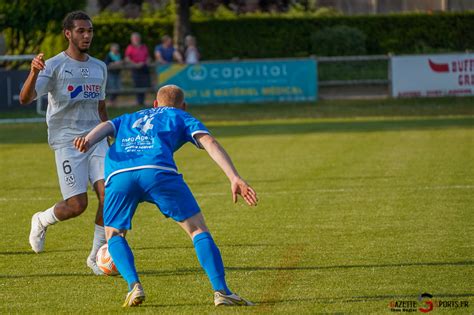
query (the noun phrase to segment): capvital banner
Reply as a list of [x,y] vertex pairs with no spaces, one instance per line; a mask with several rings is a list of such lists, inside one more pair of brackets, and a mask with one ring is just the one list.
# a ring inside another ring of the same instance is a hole
[[186,102],[193,104],[230,103],[276,101],[306,101],[317,100],[317,76],[316,61],[312,59],[299,59],[297,60],[252,61],[218,62],[205,62],[195,65],[168,65],[159,67],[159,80],[160,86],[171,84],[179,85],[185,92]]
[[402,56],[398,57],[392,57],[391,62],[392,84],[392,97],[429,97],[449,95],[474,95],[474,54],[451,54],[449,55]]

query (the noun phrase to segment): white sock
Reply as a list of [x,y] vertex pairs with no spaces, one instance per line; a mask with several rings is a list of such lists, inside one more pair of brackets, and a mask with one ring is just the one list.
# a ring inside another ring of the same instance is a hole
[[104,227],[96,224],[95,226],[93,244],[89,257],[95,261],[95,257],[98,251],[106,242],[105,235],[105,231]]
[[56,223],[59,221],[55,215],[54,212],[55,205],[50,208],[40,213],[39,216],[38,216],[41,223],[44,227],[55,224]]

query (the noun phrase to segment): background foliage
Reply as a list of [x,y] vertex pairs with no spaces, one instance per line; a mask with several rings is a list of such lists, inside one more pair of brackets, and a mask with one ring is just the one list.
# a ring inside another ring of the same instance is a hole
[[[455,51],[462,51],[474,48],[474,13],[446,13],[442,14],[399,14],[375,16],[336,16],[314,17],[278,17],[265,15],[235,18],[203,19],[191,22],[191,28],[198,41],[203,59],[256,58],[283,57],[300,57],[318,53],[317,49],[318,43],[312,41],[320,30],[342,26],[352,27],[352,31],[345,28],[341,36],[346,36],[357,30],[367,38],[362,44],[353,46],[352,50],[345,50],[343,54],[359,54],[366,50],[366,54],[385,54],[390,52],[398,54]],[[135,31],[142,33],[145,41],[151,50],[158,43],[161,36],[172,32],[172,22],[149,18],[130,20],[118,18],[103,18],[95,20],[96,37],[92,52],[102,57],[105,53],[109,42],[118,42],[123,46],[128,43],[130,32]],[[329,53],[339,54],[337,50]]]
[[[474,50],[474,12],[429,14],[399,14],[368,16],[343,16],[331,13],[323,14],[302,14],[296,9],[282,15],[274,15],[267,13],[254,13],[238,17],[223,11],[208,15],[204,14],[198,15],[194,9],[192,16],[191,28],[198,41],[198,45],[203,59],[211,60],[239,58],[303,57],[315,54],[320,55],[394,54],[429,53]],[[45,10],[34,10],[36,1],[16,1],[9,3],[1,2],[0,8],[6,13],[7,18],[0,21],[10,47],[15,37],[13,32],[26,32],[26,30],[36,30],[16,43],[15,49],[11,49],[9,53],[33,53],[41,49],[49,58],[66,47],[59,22],[66,12],[83,5],[83,1],[65,1],[59,2],[48,0],[52,5],[44,6]],[[163,34],[171,34],[173,29],[173,20],[168,16],[159,16],[151,11],[149,15],[139,19],[126,19],[119,14],[111,14],[103,13],[94,19],[95,37],[90,53],[100,58],[104,57],[111,42],[117,42],[124,48],[129,42],[129,35],[135,31],[141,33],[151,52]],[[336,32],[340,39],[334,41],[335,47],[320,35]],[[359,39],[347,44],[345,38],[352,37],[355,31]],[[23,13],[13,11],[14,3],[20,3]],[[25,13],[31,11],[31,16]]]
[[[7,47],[7,54],[23,54],[36,53],[47,36],[60,30],[62,20],[67,13],[76,10],[84,8],[86,0],[63,0],[59,1],[53,0],[0,0],[0,29],[6,37]],[[50,44],[52,39],[49,39]]]
[[323,56],[362,55],[366,54],[366,35],[361,31],[355,28],[350,27],[343,25],[324,28],[315,33],[311,39],[311,52],[317,55]]

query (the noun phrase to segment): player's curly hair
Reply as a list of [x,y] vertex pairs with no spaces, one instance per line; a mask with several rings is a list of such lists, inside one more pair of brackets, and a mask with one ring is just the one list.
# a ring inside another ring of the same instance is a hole
[[72,30],[74,26],[74,21],[77,20],[87,20],[91,21],[91,18],[85,12],[81,11],[74,11],[67,14],[63,21],[63,30]]

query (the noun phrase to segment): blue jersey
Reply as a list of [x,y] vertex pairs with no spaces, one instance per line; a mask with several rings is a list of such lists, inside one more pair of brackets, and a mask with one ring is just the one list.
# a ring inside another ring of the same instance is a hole
[[169,63],[173,62],[173,57],[175,50],[175,49],[173,46],[169,47],[165,47],[162,45],[157,45],[155,48],[155,52],[158,51],[163,59],[164,60]]
[[182,110],[171,107],[158,107],[120,116],[108,122],[115,128],[115,142],[109,149],[105,161],[105,172],[106,184],[112,176],[118,173],[134,170],[148,168],[160,169],[177,173],[177,168],[173,156],[174,152],[187,142],[191,142],[201,149],[200,143],[195,140],[194,136],[203,133],[210,133],[207,129],[199,120]]

